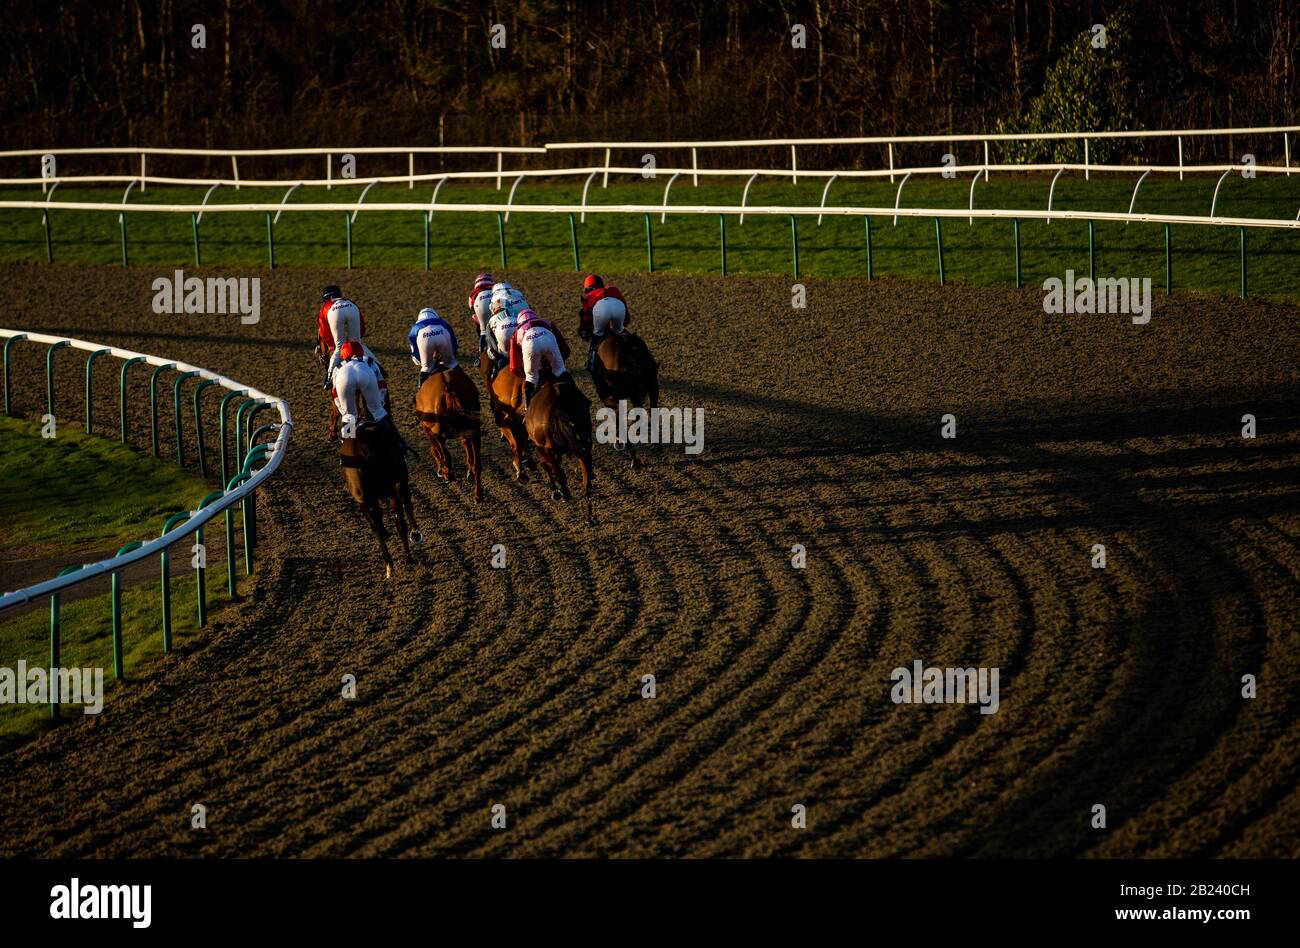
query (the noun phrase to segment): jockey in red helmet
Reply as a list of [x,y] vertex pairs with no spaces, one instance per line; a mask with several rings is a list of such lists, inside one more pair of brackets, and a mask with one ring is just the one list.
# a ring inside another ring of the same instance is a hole
[[587,369],[593,368],[596,350],[603,339],[609,332],[623,332],[630,322],[631,314],[621,293],[616,286],[606,286],[602,278],[594,274],[589,274],[584,281],[581,299],[579,337],[590,341]]

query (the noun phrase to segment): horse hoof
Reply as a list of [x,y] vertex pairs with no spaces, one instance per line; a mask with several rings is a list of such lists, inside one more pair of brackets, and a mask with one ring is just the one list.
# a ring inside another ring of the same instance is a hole
[[465,477],[465,481],[473,481],[473,470],[467,470]]
[[622,452],[626,450],[626,444],[621,441],[615,441],[613,445],[614,449],[619,452]]
[[416,545],[421,545],[423,542],[423,536],[421,531],[417,530],[412,530],[409,535],[410,542]]
[[563,494],[560,490],[553,490],[551,493],[551,499],[556,502],[564,502],[566,499]]
[[385,580],[391,580],[393,573],[393,567],[390,565],[386,565],[385,570]]

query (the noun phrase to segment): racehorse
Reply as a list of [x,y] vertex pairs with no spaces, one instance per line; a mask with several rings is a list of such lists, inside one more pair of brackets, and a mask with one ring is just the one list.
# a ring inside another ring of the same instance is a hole
[[480,371],[488,391],[490,411],[511,451],[516,481],[522,483],[528,481],[528,470],[536,470],[536,461],[529,456],[528,437],[524,423],[524,405],[523,392],[524,380],[505,368],[498,372],[494,380],[491,376],[492,360],[485,352],[480,357]]
[[[380,501],[388,500],[393,510],[402,541],[406,562],[413,562],[410,543],[423,543],[423,537],[416,523],[404,454],[405,448],[395,428],[391,424],[362,422],[357,424],[354,437],[344,437],[341,442],[340,459],[346,485],[378,540],[386,566],[385,578],[392,578],[395,564],[385,541],[390,535],[384,525]],[[408,516],[410,524],[409,537],[407,526]]]
[[[605,406],[616,410],[620,401],[629,401],[633,407],[642,407],[647,399],[651,408],[658,408],[659,394],[658,369],[657,363],[642,339],[630,333],[613,332],[606,336],[599,344],[592,370],[592,380],[598,396]],[[639,467],[640,463],[631,445],[615,444],[618,450],[627,449],[633,469]]]
[[560,459],[566,454],[577,458],[581,470],[587,522],[592,523],[591,485],[592,481],[592,425],[589,400],[581,393],[570,377],[562,380],[547,382],[532,395],[524,421],[528,436],[537,447],[538,458],[550,481],[553,501],[572,499]]
[[481,502],[483,495],[481,480],[481,440],[480,397],[476,386],[465,372],[458,367],[433,373],[422,384],[415,398],[415,414],[430,443],[430,450],[438,469],[438,476],[448,483],[452,480],[446,438],[459,438],[464,446],[467,468],[467,478],[473,481],[475,503]]

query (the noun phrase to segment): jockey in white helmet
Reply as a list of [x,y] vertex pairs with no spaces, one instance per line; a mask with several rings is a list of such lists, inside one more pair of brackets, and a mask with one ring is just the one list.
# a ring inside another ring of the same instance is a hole
[[489,332],[487,343],[487,351],[494,364],[490,376],[493,380],[497,373],[508,361],[511,341],[519,322],[520,314],[530,308],[522,293],[505,282],[499,282],[493,287],[491,302],[491,315],[488,322]]

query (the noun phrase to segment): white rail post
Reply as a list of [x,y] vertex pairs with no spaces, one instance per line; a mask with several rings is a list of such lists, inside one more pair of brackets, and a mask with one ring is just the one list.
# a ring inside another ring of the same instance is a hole
[[503,184],[503,153],[498,151],[497,156],[498,160],[497,165],[496,189],[501,191]]
[[983,144],[984,152],[984,179],[986,183],[989,179],[989,143],[986,139]]
[[508,196],[507,205],[507,209],[504,216],[504,221],[508,223],[510,214],[509,208],[513,203],[513,199],[517,188],[524,179],[525,175],[521,174],[514,182]]
[[694,146],[691,150],[692,158],[693,180],[693,186],[698,188],[698,173],[697,150]]
[[791,145],[792,184],[797,186],[797,165],[796,146]]
[[326,177],[327,183],[327,190],[332,190],[332,156],[328,153],[326,153],[326,159],[327,173]]
[[408,188],[413,190],[414,184],[414,152],[408,154]]
[[894,169],[894,160],[893,143],[892,141],[888,143],[888,160],[890,172],[889,178],[890,183],[894,183],[895,177],[893,173]]
[[663,210],[661,216],[661,224],[666,223],[666,211],[668,206],[669,192],[676,179],[680,176],[680,173],[674,173],[669,180],[665,188],[663,199]]
[[1234,170],[1233,166],[1229,166],[1224,172],[1216,184],[1209,216],[1212,218],[1215,216],[1215,212],[1217,205],[1217,198],[1222,184],[1228,175]]
[[[831,186],[837,178],[838,174],[832,174],[825,185],[821,201],[821,207],[824,211],[827,199]],[[817,226],[820,227],[822,223],[823,213],[819,213],[817,220]]]
[[593,170],[588,176],[584,184],[581,203],[582,209],[580,216],[580,222],[585,224],[585,211],[587,200],[588,190],[592,181],[599,172]]
[[1180,181],[1184,180],[1183,140],[1182,136],[1178,136],[1177,140],[1178,150],[1179,178]]
[[602,189],[607,188],[609,175],[609,170],[611,154],[611,150],[606,147],[604,166],[604,172],[602,182]]
[[1085,180],[1089,180],[1090,178],[1088,138],[1083,138],[1084,152]]
[[141,170],[140,177],[141,185],[140,189],[143,193],[146,189],[146,154],[142,151],[140,156],[141,164]]
[[48,195],[48,179],[45,174],[43,159],[40,160],[42,187],[43,195]]
[[233,177],[236,183],[235,186],[238,191],[240,189],[238,168],[236,155],[231,154]]

